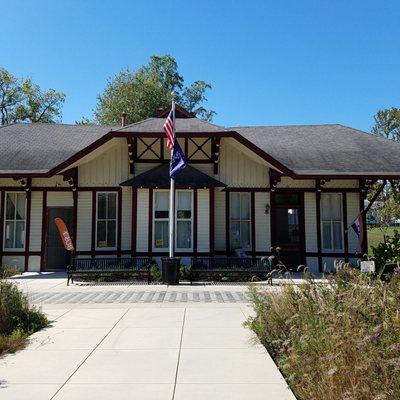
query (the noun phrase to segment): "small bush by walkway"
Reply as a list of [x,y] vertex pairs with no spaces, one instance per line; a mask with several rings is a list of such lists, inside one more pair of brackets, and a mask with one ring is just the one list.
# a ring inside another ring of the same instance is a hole
[[262,289],[251,288],[251,295],[256,315],[248,320],[246,324],[254,331],[271,354],[288,381],[296,396],[301,400],[335,400],[339,399],[354,400],[387,400],[400,398],[400,276],[394,276],[390,282],[383,282],[356,271],[342,271],[327,284],[319,284],[311,280],[298,287],[288,286],[277,292],[268,292]]
[[48,323],[46,316],[38,309],[34,306],[30,305],[26,297],[18,288],[16,284],[8,281],[0,280],[0,356],[8,352],[14,352],[24,347],[29,335],[45,327]]

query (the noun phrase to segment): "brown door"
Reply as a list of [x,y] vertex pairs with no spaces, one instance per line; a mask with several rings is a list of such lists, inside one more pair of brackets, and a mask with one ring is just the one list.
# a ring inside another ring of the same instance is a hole
[[65,250],[54,221],[57,216],[63,219],[67,227],[70,234],[72,234],[73,207],[49,207],[47,210],[47,223],[46,246],[46,271],[50,271],[65,270],[70,260],[70,254]]
[[281,259],[286,266],[291,269],[295,269],[301,264],[305,264],[305,253],[304,222],[304,194],[299,192],[275,192],[271,194],[271,222],[272,246],[281,248]]

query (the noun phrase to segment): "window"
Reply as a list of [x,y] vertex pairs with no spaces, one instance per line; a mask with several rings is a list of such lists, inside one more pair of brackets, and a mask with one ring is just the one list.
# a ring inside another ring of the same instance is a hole
[[188,191],[177,191],[176,194],[176,247],[179,249],[192,249],[192,192]]
[[322,246],[324,251],[343,251],[343,232],[342,209],[342,197],[340,193],[323,193],[321,196],[321,214]]
[[26,198],[26,194],[22,191],[17,193],[6,193],[5,218],[5,228],[4,235],[5,239],[4,246],[5,249],[24,249],[25,241],[25,220]]
[[154,194],[154,248],[168,248],[169,244],[169,191],[155,191]]
[[97,245],[97,248],[111,248],[111,249],[116,247],[116,231],[117,221],[116,217],[117,213],[116,211],[117,207],[117,193],[97,193],[97,237],[96,241]]
[[[192,191],[177,190],[175,196],[175,245],[176,249],[185,249],[187,250],[192,248]],[[169,245],[169,191],[154,191],[154,248],[159,249],[167,249]]]
[[240,248],[249,249],[251,244],[250,231],[250,192],[245,192],[241,193],[237,192],[232,192],[230,195],[230,223],[231,245],[232,250]]

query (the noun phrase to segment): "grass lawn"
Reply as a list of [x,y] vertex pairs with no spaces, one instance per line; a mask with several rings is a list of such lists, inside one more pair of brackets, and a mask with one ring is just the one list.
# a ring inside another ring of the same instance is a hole
[[[376,227],[372,227],[374,228],[368,228],[367,235],[368,233],[368,236],[369,254],[372,255],[372,246],[375,247],[381,242],[383,241],[383,232],[380,228]],[[389,227],[387,230],[387,234],[388,236],[392,236],[394,232],[394,230],[396,230],[400,231],[400,227]]]

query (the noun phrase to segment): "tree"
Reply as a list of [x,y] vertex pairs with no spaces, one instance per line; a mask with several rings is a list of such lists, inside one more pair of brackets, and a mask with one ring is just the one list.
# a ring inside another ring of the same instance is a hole
[[41,89],[38,85],[34,84],[30,78],[18,79],[4,68],[0,68],[0,125],[18,122],[55,122],[61,119],[61,109],[65,99],[65,94],[56,91],[52,89],[45,91]]
[[[372,129],[372,133],[393,140],[400,142],[400,108],[392,107],[387,109],[379,110],[374,117],[375,123]],[[400,202],[400,185],[399,181],[391,180],[388,183],[386,190],[388,193],[393,195],[396,201]]]
[[400,141],[400,109],[393,107],[389,109],[379,110],[374,117],[375,124],[372,129],[373,133],[393,140]]
[[202,104],[207,101],[204,93],[211,88],[210,84],[203,81],[195,81],[191,86],[185,86],[183,77],[179,74],[176,60],[168,54],[164,56],[151,56],[148,64],[141,67],[136,71],[132,71],[128,68],[121,71],[107,82],[105,90],[98,97],[98,103],[94,111],[96,121],[102,124],[119,124],[122,112],[127,112],[127,123],[133,123],[153,116],[157,110],[167,107],[173,98],[171,92],[175,92],[175,101],[202,119],[211,120],[215,112],[204,108]]

